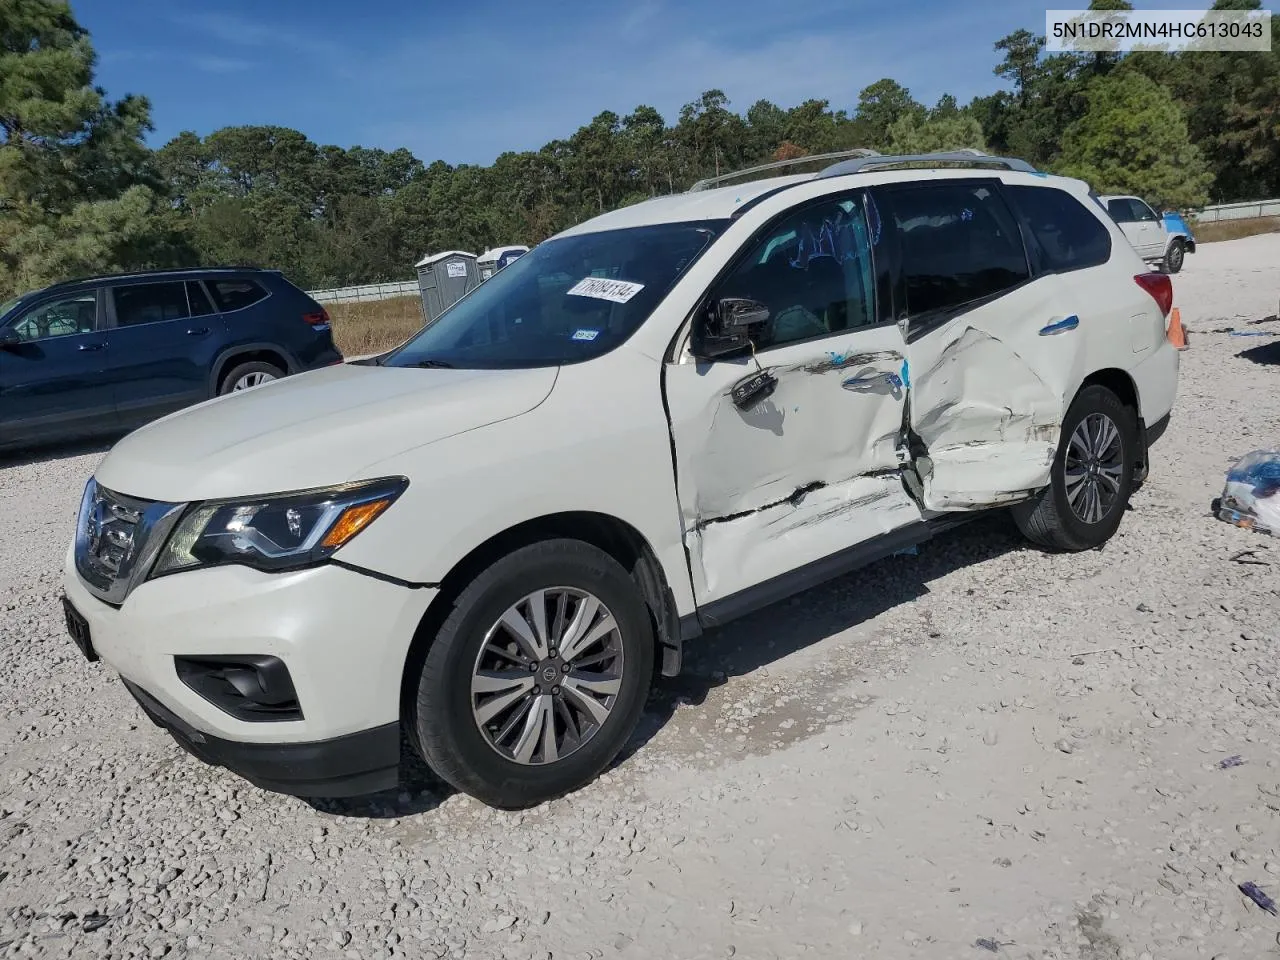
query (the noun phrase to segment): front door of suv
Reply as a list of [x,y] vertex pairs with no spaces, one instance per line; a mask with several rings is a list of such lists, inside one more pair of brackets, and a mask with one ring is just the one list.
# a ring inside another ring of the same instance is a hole
[[0,349],[0,447],[42,442],[109,431],[115,424],[113,395],[107,378],[108,355],[105,334],[101,328],[100,292],[90,289],[71,294],[48,296],[32,303],[1,329],[0,334],[9,334],[11,342]]
[[221,317],[216,313],[201,282],[177,279],[158,282],[121,284],[108,288],[110,368],[121,427],[132,428],[178,409],[209,398],[213,360],[218,349],[224,345]]
[[[903,487],[897,454],[905,404],[901,334],[877,298],[877,225],[869,225],[860,190],[819,199],[789,211],[762,228],[710,290],[694,321],[699,325],[709,304],[724,298],[749,298],[767,307],[769,319],[753,330],[753,352],[709,361],[683,354],[665,366],[665,389],[674,443],[678,492],[696,599],[700,606],[745,598],[744,591],[920,520],[920,510]],[[767,385],[752,397],[734,397],[734,389],[763,371]]]
[[1085,362],[1085,327],[1112,319],[1090,310],[1092,295],[1074,290],[1066,275],[1033,268],[1018,221],[998,179],[951,179],[880,187],[871,190],[871,200],[883,222],[894,265],[894,301],[905,340],[913,467],[909,477],[923,506],[930,511],[971,510],[1023,499],[1048,483],[1068,394],[1080,382]]

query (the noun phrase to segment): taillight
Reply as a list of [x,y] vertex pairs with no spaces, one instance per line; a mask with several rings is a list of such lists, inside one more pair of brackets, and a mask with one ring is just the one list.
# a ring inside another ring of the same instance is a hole
[[1153,297],[1160,309],[1163,316],[1167,318],[1173,306],[1173,288],[1171,278],[1167,275],[1159,273],[1149,272],[1134,276],[1136,283]]
[[331,321],[327,311],[321,307],[318,313],[307,313],[303,315],[304,321],[314,327],[329,326]]

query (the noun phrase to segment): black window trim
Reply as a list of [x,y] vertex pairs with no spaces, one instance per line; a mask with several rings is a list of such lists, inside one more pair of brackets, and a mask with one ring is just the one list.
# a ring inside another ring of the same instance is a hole
[[[1107,245],[1106,257],[1098,263],[1066,268],[1047,268],[1039,260],[1045,254],[1024,211],[1012,192],[1006,193],[1006,200],[1018,221],[1025,248],[1031,261],[1033,277],[1063,275],[1107,265],[1111,261],[1115,248],[1111,232],[1106,223],[1090,205],[1081,202],[1077,196],[1066,190],[1052,185],[1026,184],[1006,184],[1005,187],[1017,187],[1035,190],[1055,190],[1079,205],[1086,214],[1094,219],[1105,236]],[[1099,203],[1103,215],[1110,219],[1110,213]],[[1098,196],[1090,194],[1096,200]]]
[[1017,228],[1027,274],[1026,279],[1002,290],[958,304],[912,316],[906,309],[905,280],[902,268],[901,246],[895,228],[888,251],[896,320],[902,327],[904,342],[909,345],[964,314],[993,302],[1036,281],[1040,277],[1031,258],[1025,227],[1000,177],[971,177],[908,181],[873,186],[867,189],[878,209],[884,208],[879,199],[893,194],[932,188],[939,185],[984,186],[991,188]]
[[[869,190],[865,185],[831,192],[793,205],[770,218],[753,232],[706,287],[691,312],[680,326],[667,354],[667,363],[677,363],[686,343],[691,346],[697,334],[697,326],[705,316],[713,293],[721,283],[739,267],[765,234],[784,220],[815,206],[851,199],[861,208],[869,228],[871,221],[868,204]],[[753,355],[760,357],[773,351],[882,328],[894,324],[893,313],[885,310],[879,288],[877,263],[874,244],[868,243],[872,272],[872,310],[877,322],[839,332],[812,336],[714,358],[694,358],[698,364],[735,363]],[[787,184],[765,195],[770,196],[795,185]]]
[[[201,278],[193,278],[185,281],[184,286],[186,292],[190,319],[197,319],[205,317],[216,316],[221,313],[212,297],[210,292]],[[195,315],[191,301],[190,285],[196,286],[202,293],[210,310],[207,314]]]
[[94,294],[95,302],[95,314],[94,329],[86,333],[82,332],[21,342],[25,345],[42,343],[78,336],[85,336],[104,333],[108,328],[105,307],[106,300],[103,287],[95,286],[75,292],[69,292],[65,290],[50,291],[34,296],[29,303],[19,305],[20,309],[0,329],[10,329],[25,319],[35,310],[48,305],[65,300],[76,299],[88,293]]
[[[209,281],[205,285],[205,290],[216,315],[228,316],[259,305],[266,302],[274,295],[274,291],[266,284],[248,275],[243,274],[221,275],[215,277],[207,278],[199,278],[201,282]],[[265,295],[251,303],[241,307],[230,310],[223,309],[218,299],[214,294],[213,285],[217,280],[243,281],[253,284],[263,291]]]

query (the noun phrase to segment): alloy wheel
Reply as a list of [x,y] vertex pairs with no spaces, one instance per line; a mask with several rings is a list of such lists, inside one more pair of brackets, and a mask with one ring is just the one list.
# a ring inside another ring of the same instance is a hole
[[565,758],[585,745],[609,719],[621,690],[624,661],[622,639],[618,623],[607,607],[593,594],[573,587],[554,587],[532,592],[508,608],[487,632],[471,673],[471,701],[474,720],[488,745],[508,760],[527,765],[549,764]]
[[1111,418],[1102,413],[1091,413],[1076,426],[1071,436],[1064,459],[1065,489],[1069,506],[1077,518],[1088,524],[1100,523],[1115,507],[1120,494],[1124,468],[1124,450],[1120,432]]
[[232,388],[233,392],[245,390],[269,382],[273,381],[277,378],[269,373],[259,371],[246,374],[235,381]]

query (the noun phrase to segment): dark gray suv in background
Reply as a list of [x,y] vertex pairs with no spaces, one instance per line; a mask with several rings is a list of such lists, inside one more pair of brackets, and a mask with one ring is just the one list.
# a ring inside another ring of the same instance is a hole
[[202,268],[97,277],[57,284],[0,305],[0,450],[99,434],[122,433],[190,404],[310,369],[341,362],[324,308],[276,271],[247,268]]

